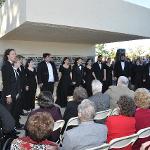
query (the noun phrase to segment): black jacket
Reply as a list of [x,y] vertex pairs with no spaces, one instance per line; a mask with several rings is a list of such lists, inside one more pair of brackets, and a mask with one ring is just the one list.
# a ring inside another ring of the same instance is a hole
[[84,66],[80,65],[81,66],[81,70],[78,65],[74,65],[72,69],[72,81],[77,83],[75,84],[78,86],[83,84],[84,72]]
[[121,63],[121,61],[119,61],[115,63],[114,70],[114,77],[120,78],[118,77],[122,76],[129,77],[131,76],[131,68],[130,64],[126,61],[125,60],[125,65],[124,70],[122,70]]
[[7,95],[11,95],[12,98],[15,98],[18,93],[19,95],[21,90],[20,85],[20,80],[19,75],[17,79],[16,79],[14,70],[12,64],[8,61],[4,62],[4,63],[2,67],[2,74],[3,90],[3,96],[6,97]]
[[[37,68],[37,72],[38,84],[43,83],[48,83],[49,76],[48,69],[47,65],[45,61],[43,61],[39,63]],[[55,62],[50,62],[52,66],[54,78],[54,82],[58,81],[58,75],[56,67],[54,63]]]
[[101,66],[102,66],[100,70],[99,63],[97,62],[93,64],[92,69],[96,77],[96,79],[102,82],[104,77],[104,65],[102,62]]
[[0,115],[1,127],[2,127],[4,132],[7,133],[13,130],[15,126],[15,121],[7,109],[1,104],[0,105]]

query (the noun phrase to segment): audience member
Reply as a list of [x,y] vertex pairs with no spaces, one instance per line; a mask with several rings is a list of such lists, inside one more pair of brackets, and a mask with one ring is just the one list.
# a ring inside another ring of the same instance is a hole
[[129,82],[128,78],[124,76],[120,76],[118,79],[117,86],[110,86],[109,89],[104,93],[107,94],[110,96],[110,108],[113,109],[117,107],[117,101],[119,100],[120,96],[125,95],[127,95],[131,97],[132,98],[134,98],[134,91],[130,90],[128,87]]
[[[37,97],[38,103],[40,107],[41,108],[38,108],[32,111],[29,115],[29,118],[31,114],[32,115],[38,112],[47,112],[52,115],[52,116],[55,122],[56,121],[62,119],[62,117],[59,107],[55,106],[54,103],[53,94],[52,96],[51,92],[47,91],[41,91],[41,92],[38,97],[38,99]],[[48,137],[48,139],[51,139],[49,140],[56,142],[58,140],[60,133],[58,129],[57,131],[51,132]]]
[[1,104],[0,105],[0,149],[2,149],[3,145],[6,141],[7,139],[12,138],[17,138],[17,134],[19,134],[19,132],[18,132],[14,129],[15,127],[15,121],[14,119],[8,110]]
[[[140,88],[135,91],[135,95],[134,100],[137,107],[135,115],[136,125],[135,123],[136,131],[137,132],[141,129],[145,128],[150,127],[150,108],[149,110],[150,106],[150,94],[148,90],[144,88]],[[147,142],[145,141],[150,141],[150,137],[142,139],[139,139],[137,140],[133,147],[134,149],[135,150],[139,150],[142,143]]]
[[93,80],[92,83],[92,88],[93,96],[89,97],[88,99],[92,101],[93,103],[94,101],[96,112],[102,111],[110,108],[110,97],[106,94],[102,94],[102,83],[98,80]]
[[58,146],[54,143],[50,141],[47,140],[47,137],[52,130],[53,130],[54,122],[54,121],[50,113],[46,112],[38,112],[33,115],[30,116],[28,120],[26,125],[29,135],[25,137],[18,138],[14,140],[13,141],[11,145],[11,150],[18,150],[16,149],[27,150],[35,149],[42,150],[50,150],[48,149],[54,150],[58,150]]
[[64,113],[63,120],[64,118],[65,122],[64,128],[69,119],[73,117],[77,117],[78,116],[78,112],[77,110],[78,106],[81,102],[82,100],[87,98],[88,97],[87,92],[84,88],[79,86],[80,87],[76,87],[73,94],[73,101],[68,101],[66,109]]
[[[120,110],[120,114],[115,116],[111,116],[107,118],[106,123],[108,129],[107,142],[109,142],[113,139],[125,136],[131,135],[135,133],[135,118],[133,116],[135,112],[136,107],[134,102],[131,97],[125,96],[121,96],[118,102],[117,103]],[[123,150],[130,150],[132,149],[130,145],[129,147],[124,148]]]
[[70,130],[65,133],[63,142],[62,146],[62,150],[85,150],[85,149],[101,145],[102,144],[106,141],[107,133],[107,128],[105,125],[94,123],[93,120],[95,113],[94,103],[87,99],[84,99],[78,107],[78,116],[81,123],[80,122],[79,126],[74,128]]

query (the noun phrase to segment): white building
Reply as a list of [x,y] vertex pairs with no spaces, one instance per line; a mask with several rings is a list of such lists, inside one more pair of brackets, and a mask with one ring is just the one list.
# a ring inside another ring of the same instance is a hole
[[0,10],[0,55],[2,55],[5,49],[9,48],[13,48],[20,54],[27,56],[42,56],[42,52],[49,52],[57,56],[95,56],[95,51],[94,44],[99,43],[121,41],[138,39],[149,38],[150,36],[150,10],[146,8],[133,4],[127,2],[122,0],[41,0],[6,0],[6,1]]

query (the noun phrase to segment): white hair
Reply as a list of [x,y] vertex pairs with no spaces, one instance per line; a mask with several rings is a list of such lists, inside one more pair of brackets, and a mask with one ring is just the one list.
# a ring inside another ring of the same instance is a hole
[[88,121],[93,120],[96,112],[95,111],[95,106],[93,102],[92,102],[88,99],[84,99],[78,107],[78,113],[82,114],[81,115],[79,118],[81,122],[84,121]]
[[102,83],[98,80],[93,80],[92,83],[92,89],[93,95],[99,92],[102,92]]
[[120,76],[118,79],[117,86],[119,85],[120,86],[124,86],[128,87],[129,82],[128,78],[124,76]]

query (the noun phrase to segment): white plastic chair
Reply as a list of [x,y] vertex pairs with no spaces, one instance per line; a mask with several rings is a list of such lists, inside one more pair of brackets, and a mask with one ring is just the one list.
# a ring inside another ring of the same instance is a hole
[[119,115],[119,108],[114,108],[112,112],[111,111],[111,115]]
[[107,109],[109,110],[99,111],[101,112],[96,112],[96,114],[94,118],[94,120],[101,120],[107,118],[109,115],[110,117],[110,115],[112,111],[111,109]]
[[65,122],[64,120],[57,120],[54,124],[53,132],[54,131],[56,131],[58,129],[62,130],[63,126],[64,126]]
[[[142,129],[137,132],[137,133],[140,139],[141,138],[145,138],[150,136],[150,127],[148,127],[143,129]],[[148,117],[147,119],[149,119]]]
[[110,145],[105,143],[100,146],[95,147],[87,149],[88,150],[109,150]]
[[53,131],[55,131],[59,129],[60,129],[60,135],[58,141],[55,143],[59,144],[61,142],[62,138],[61,132],[63,127],[65,123],[65,121],[63,120],[56,120],[58,121],[54,122],[54,126]]
[[78,126],[79,125],[79,121],[78,117],[73,117],[69,119],[66,125],[66,127],[64,131],[65,132],[69,126]]
[[60,142],[61,145],[64,137],[64,135],[68,127],[73,126],[78,126],[79,124],[79,118],[77,117],[73,117],[69,119],[67,123],[64,131],[62,136],[60,138],[61,141]]
[[138,134],[134,134],[132,135],[123,137],[114,139],[110,141],[109,146],[110,144],[110,149],[115,148],[123,148],[131,144],[132,146],[138,138]]

